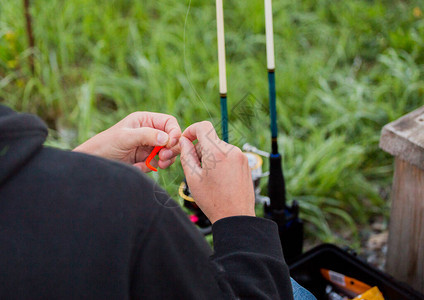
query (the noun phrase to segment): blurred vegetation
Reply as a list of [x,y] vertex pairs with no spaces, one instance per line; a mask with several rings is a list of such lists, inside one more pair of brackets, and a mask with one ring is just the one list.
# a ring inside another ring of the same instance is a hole
[[[299,199],[309,234],[323,241],[340,241],[340,237],[331,232],[342,229],[357,238],[357,227],[378,215],[388,215],[387,197],[392,175],[392,159],[378,148],[379,134],[383,125],[422,105],[424,89],[424,22],[422,1],[355,0],[345,1],[323,0],[273,0],[277,68],[276,75],[281,147],[284,151],[284,165],[290,197]],[[47,122],[52,132],[48,144],[69,149],[116,122],[131,112],[138,110],[156,111],[176,115],[182,127],[207,118],[217,125],[219,119],[218,76],[216,41],[215,1],[178,1],[164,0],[150,1],[110,0],[106,1],[84,0],[31,0],[31,8],[36,48],[28,49],[22,1],[0,0],[0,101],[20,111],[36,113]],[[230,124],[244,126],[244,130],[233,131],[232,141],[243,139],[265,150],[269,149],[268,108],[263,6],[263,1],[229,1],[224,2],[230,111],[245,95],[252,95],[260,105],[254,123],[245,124],[230,114]],[[177,188],[184,174],[177,163],[170,170],[154,175],[173,196],[177,197]],[[33,53],[35,59],[35,74],[31,73],[27,57]]]

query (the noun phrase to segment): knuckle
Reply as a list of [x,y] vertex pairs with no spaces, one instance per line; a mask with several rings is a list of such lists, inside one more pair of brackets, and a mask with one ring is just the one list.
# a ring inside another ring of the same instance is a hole
[[133,112],[128,116],[136,117],[144,115],[146,113],[143,111],[135,111],[137,112]]
[[199,123],[201,124],[199,125],[201,125],[208,128],[213,128],[213,126],[211,122],[209,121],[203,121]]
[[124,128],[120,131],[119,135],[116,136],[115,141],[120,140],[125,141],[129,141],[134,140],[134,136],[132,131],[126,128]]
[[144,111],[135,111],[137,112],[133,112],[126,117],[127,118],[130,120],[134,120],[135,119],[139,120],[143,120],[146,115],[146,112]]
[[248,160],[246,156],[238,147],[234,147],[234,148],[231,152],[234,159],[235,160],[238,162],[236,163],[245,164],[249,161]]
[[219,151],[214,151],[213,156],[214,154],[215,159],[218,161],[222,161],[226,159],[227,159],[227,158],[226,154],[221,151],[217,150]]

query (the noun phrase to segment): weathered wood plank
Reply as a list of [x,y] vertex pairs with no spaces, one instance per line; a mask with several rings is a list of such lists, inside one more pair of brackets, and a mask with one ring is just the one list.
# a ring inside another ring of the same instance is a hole
[[424,106],[383,127],[380,142],[380,148],[394,156],[398,157],[423,170],[424,170]]
[[395,170],[393,182],[391,212],[389,231],[389,239],[386,270],[396,278],[409,284],[416,289],[424,293],[424,106],[385,126],[382,130],[380,141],[380,148],[395,156]]
[[391,214],[389,230],[389,240],[386,270],[396,278],[407,283],[424,294],[424,171],[397,157],[395,161],[395,171],[393,185]]

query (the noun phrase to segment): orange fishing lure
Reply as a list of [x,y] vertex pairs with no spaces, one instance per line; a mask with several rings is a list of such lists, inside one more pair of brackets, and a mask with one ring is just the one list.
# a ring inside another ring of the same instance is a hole
[[150,163],[162,148],[164,148],[164,146],[156,146],[147,158],[145,162],[146,166],[151,170],[157,172],[157,168],[154,167],[150,165]]

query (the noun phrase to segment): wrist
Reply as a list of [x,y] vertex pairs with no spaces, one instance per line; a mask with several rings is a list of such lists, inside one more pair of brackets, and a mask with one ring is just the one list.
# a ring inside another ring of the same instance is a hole
[[253,210],[254,211],[244,212],[226,213],[220,214],[219,216],[215,216],[210,218],[211,223],[213,224],[218,221],[226,218],[237,217],[256,217],[255,211]]
[[100,133],[78,146],[74,149],[72,151],[84,153],[101,157],[108,158],[106,154],[105,147],[106,143],[102,142],[101,133]]

